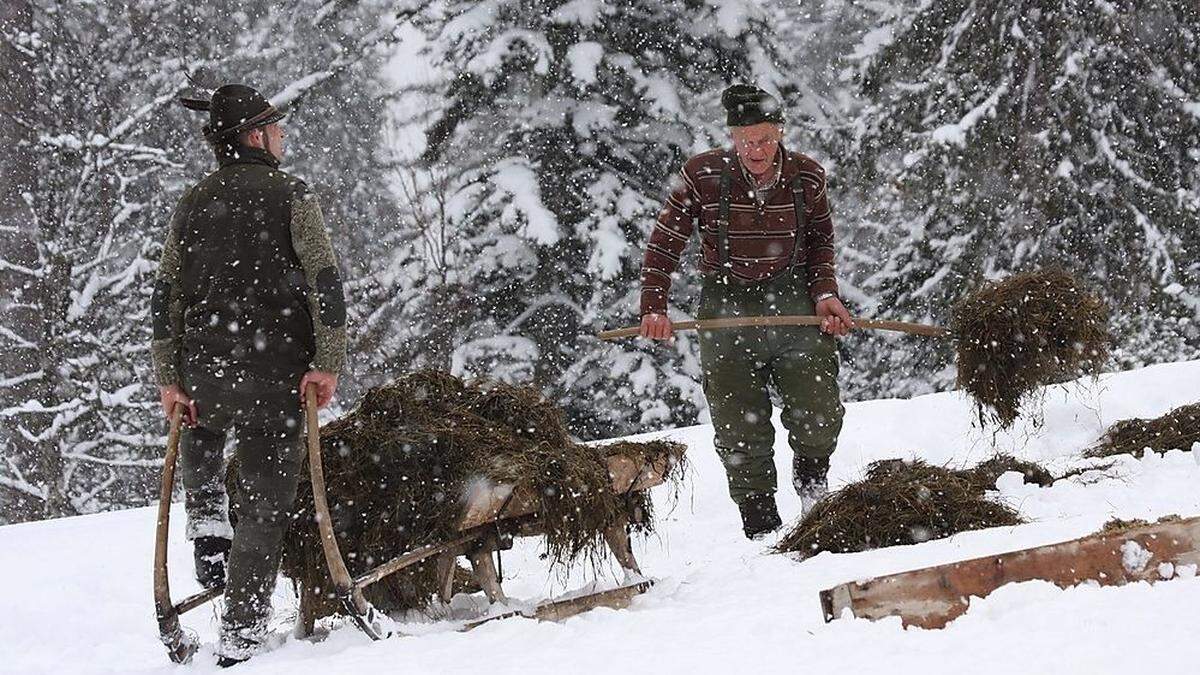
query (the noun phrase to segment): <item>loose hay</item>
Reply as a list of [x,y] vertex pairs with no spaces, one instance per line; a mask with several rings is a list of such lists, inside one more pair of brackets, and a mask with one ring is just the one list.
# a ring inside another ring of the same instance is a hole
[[1038,388],[1091,374],[1097,374],[1108,358],[1111,339],[1108,328],[1108,309],[1098,296],[1088,291],[1068,273],[1059,268],[1015,275],[1003,281],[990,284],[964,299],[954,309],[950,328],[956,339],[958,385],[975,399],[981,424],[990,420],[1007,429],[1016,420],[1022,406]]
[[[679,443],[627,443],[597,448],[573,442],[558,410],[532,388],[485,381],[467,382],[441,372],[423,371],[367,391],[354,410],[321,428],[321,450],[332,523],[351,574],[355,577],[409,549],[454,538],[470,488],[485,484],[528,485],[541,497],[536,519],[545,533],[545,556],[555,568],[581,560],[596,564],[608,554],[601,532],[616,517],[628,514],[642,533],[652,530],[647,494],[614,495],[605,457],[616,452],[643,457],[680,456]],[[285,545],[280,572],[290,579],[321,590],[316,609],[318,617],[336,613],[341,609],[328,592],[331,586],[314,517],[312,494],[306,460]],[[367,598],[384,612],[425,608],[437,592],[436,562],[432,559],[387,577],[366,590]],[[668,483],[676,483],[683,473],[682,463],[671,464]]]
[[822,551],[839,553],[863,551],[888,546],[918,543],[965,531],[1024,523],[1023,519],[1011,507],[986,498],[985,491],[994,488],[995,476],[1023,463],[1001,456],[983,469],[953,470],[919,461],[887,460],[871,463],[863,480],[845,486],[819,502],[775,547],[776,551],[810,557]]
[[1200,442],[1200,402],[1179,407],[1160,417],[1151,419],[1134,418],[1120,421],[1112,425],[1095,445],[1085,452],[1085,456],[1102,457],[1125,454],[1141,458],[1147,448],[1158,453],[1174,449],[1190,450],[1196,442]]
[[1004,454],[998,454],[970,469],[958,471],[965,477],[973,482],[981,492],[995,489],[998,478],[1006,472],[1017,472],[1023,474],[1025,483],[1031,483],[1044,487],[1049,487],[1058,479],[1043,467],[1035,463],[1017,458]]

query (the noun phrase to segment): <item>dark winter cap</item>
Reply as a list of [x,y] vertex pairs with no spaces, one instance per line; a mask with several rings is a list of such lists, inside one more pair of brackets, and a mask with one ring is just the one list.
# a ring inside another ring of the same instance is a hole
[[734,84],[723,91],[721,101],[727,113],[727,125],[732,127],[747,126],[767,122],[782,124],[784,120],[782,108],[778,100],[761,88],[747,84]]
[[209,124],[204,126],[203,133],[211,144],[241,132],[265,126],[280,120],[286,115],[273,105],[258,92],[249,86],[238,84],[228,84],[217,89],[212,95],[210,100],[181,98],[180,103],[188,109],[209,112]]

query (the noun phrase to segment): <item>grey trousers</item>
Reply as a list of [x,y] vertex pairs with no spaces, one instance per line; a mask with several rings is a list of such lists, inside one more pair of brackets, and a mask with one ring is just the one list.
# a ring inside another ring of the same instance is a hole
[[[302,416],[298,391],[283,389],[267,390],[226,385],[222,380],[194,374],[185,374],[185,387],[197,406],[198,426],[184,431],[181,442],[182,475],[185,488],[189,538],[233,534],[227,569],[223,632],[234,631],[250,637],[264,631],[271,612],[270,601],[278,570],[282,540],[287,529],[299,479],[302,454],[300,439]],[[239,467],[236,501],[237,527],[229,530],[225,484],[224,447],[228,431],[233,430]]]

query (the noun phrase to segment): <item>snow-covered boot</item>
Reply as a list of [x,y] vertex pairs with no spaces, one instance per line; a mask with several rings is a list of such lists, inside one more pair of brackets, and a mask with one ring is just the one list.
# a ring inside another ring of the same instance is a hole
[[797,486],[797,492],[800,498],[801,506],[801,518],[807,516],[812,510],[828,493],[828,486],[824,478],[816,481],[803,483]]
[[226,668],[247,661],[261,649],[266,636],[266,622],[259,622],[254,625],[243,628],[231,628],[226,625],[222,627],[217,649],[219,667]]
[[226,563],[232,540],[222,537],[205,536],[198,537],[193,541],[194,547],[194,553],[195,575],[197,580],[204,588],[211,589],[224,585],[226,573]]
[[815,506],[818,502],[828,494],[827,475],[829,468],[829,458],[813,458],[796,455],[793,459],[793,486],[801,501],[801,517],[806,516]]
[[751,495],[738,504],[743,524],[743,530],[746,537],[753,540],[757,540],[779,528],[783,524],[777,509],[774,493]]

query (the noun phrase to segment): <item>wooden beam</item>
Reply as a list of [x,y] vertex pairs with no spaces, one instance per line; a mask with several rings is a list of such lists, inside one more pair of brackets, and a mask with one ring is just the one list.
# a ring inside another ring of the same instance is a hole
[[[465,531],[496,520],[531,514],[537,510],[539,502],[533,490],[527,486],[514,487],[506,484],[491,485],[480,484],[468,495],[467,504],[458,526],[459,531]],[[614,492],[621,493],[642,491],[663,483],[675,458],[663,456],[645,465],[622,455],[613,455],[606,458]]]
[[507,601],[507,597],[502,588],[497,569],[492,559],[492,547],[482,547],[469,552],[467,556],[472,568],[475,579],[484,592],[490,604]]
[[647,591],[654,584],[649,579],[632,585],[562,600],[546,602],[530,610],[517,610],[469,622],[460,630],[465,632],[484,624],[503,619],[518,617],[531,618],[540,621],[561,621],[598,607],[606,607],[614,609],[623,609],[628,607],[634,597]]
[[900,616],[904,625],[935,629],[940,628],[967,611],[972,597],[985,597],[1004,584],[1043,579],[1065,589],[1087,581],[1103,586],[1120,585],[1135,581],[1153,582],[1170,577],[1173,571],[1184,565],[1200,565],[1200,516],[1186,519],[1164,519],[1154,524],[1100,532],[1074,540],[844,584],[824,591],[820,595],[827,622],[840,617],[847,609],[855,617],[873,620],[891,616]]

